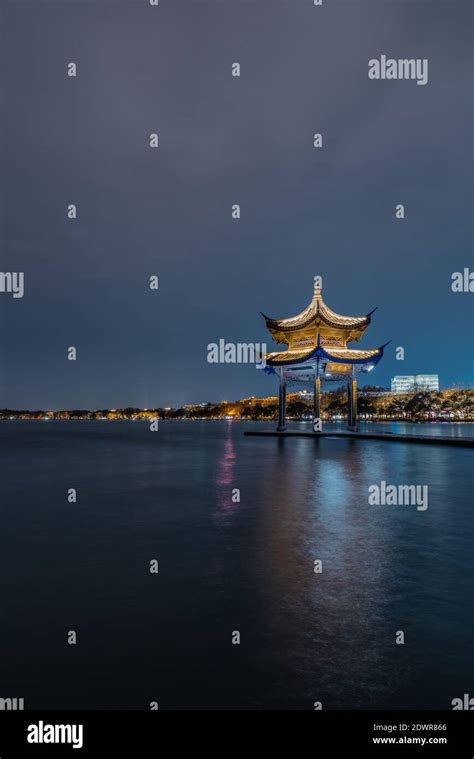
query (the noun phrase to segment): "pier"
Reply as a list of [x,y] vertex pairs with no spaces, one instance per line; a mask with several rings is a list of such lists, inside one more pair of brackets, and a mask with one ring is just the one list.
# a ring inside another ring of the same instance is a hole
[[242,434],[250,436],[271,437],[304,437],[316,439],[325,438],[329,438],[336,439],[341,438],[357,440],[370,440],[419,444],[438,445],[464,447],[474,447],[474,438],[450,437],[421,435],[403,434],[387,432],[361,432],[343,431],[321,432],[290,430],[281,431],[273,430],[247,430]]

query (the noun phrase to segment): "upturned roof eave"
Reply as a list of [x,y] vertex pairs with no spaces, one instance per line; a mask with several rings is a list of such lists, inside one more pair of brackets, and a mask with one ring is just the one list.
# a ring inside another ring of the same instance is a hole
[[[285,359],[285,354],[291,354],[291,351],[281,352],[284,354],[281,359],[274,360],[267,358],[266,363],[271,366],[277,366],[288,365],[292,363],[296,365],[304,364],[316,358],[325,359],[334,363],[362,365],[363,364],[370,364],[378,363],[382,357],[387,343],[375,349],[368,349],[373,355],[357,358],[351,358],[342,356],[338,356],[326,350],[318,342],[316,348],[310,349],[307,355],[293,361],[291,361],[291,356]],[[354,350],[350,353],[361,353],[363,352]]]

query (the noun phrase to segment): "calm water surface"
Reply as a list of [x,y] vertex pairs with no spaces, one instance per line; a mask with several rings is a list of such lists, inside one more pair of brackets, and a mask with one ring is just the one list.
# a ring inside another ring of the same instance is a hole
[[[138,422],[1,422],[0,611],[0,697],[24,697],[26,708],[145,708],[155,699],[164,708],[310,708],[319,700],[325,709],[360,708],[450,708],[451,699],[474,691],[474,593],[473,458],[471,450],[342,439],[272,438],[243,437],[243,431],[257,425],[231,422],[161,422],[157,434]],[[390,484],[428,484],[429,510],[419,513],[414,506],[368,506],[368,487],[383,480]],[[430,434],[473,434],[468,425],[387,426],[383,428]],[[77,631],[78,645],[67,646],[67,631]],[[77,488],[77,504],[68,504],[67,489]],[[159,560],[159,575],[149,574],[149,561]],[[397,630],[405,632],[405,645],[394,645]],[[241,646],[230,644],[234,630],[241,631]],[[315,558],[324,562],[320,576],[312,571]],[[232,489],[239,488],[241,502],[232,502]]]

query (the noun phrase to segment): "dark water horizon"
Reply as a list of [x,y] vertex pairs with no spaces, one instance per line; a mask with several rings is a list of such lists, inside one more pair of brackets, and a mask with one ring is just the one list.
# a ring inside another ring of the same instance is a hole
[[[358,425],[359,431],[371,431],[390,432],[394,434],[405,434],[450,437],[474,438],[474,421],[421,421],[415,422],[409,421],[381,420],[359,421]],[[149,425],[152,419],[67,419],[67,420],[40,418],[35,420],[29,419],[0,419],[0,424],[70,424],[74,425],[81,424],[99,425],[106,424]],[[236,425],[246,425],[245,429],[262,428],[270,430],[275,430],[277,426],[277,420],[245,420],[229,417],[224,419],[202,418],[196,418],[158,419],[159,425],[192,424],[202,423],[215,424],[232,423]],[[295,430],[312,431],[312,421],[287,418],[286,423],[286,430]],[[347,430],[347,421],[343,420],[328,422],[323,422],[323,432]]]
[[[25,709],[147,709],[153,700],[163,709],[312,709],[316,700],[326,709],[451,709],[451,700],[474,691],[474,666],[472,456],[470,449],[334,439],[244,437],[243,430],[272,422],[160,421],[158,432],[151,433],[147,422],[109,421],[4,422],[0,427],[1,460],[0,601],[2,607],[0,697],[25,698]],[[429,486],[427,511],[419,511],[415,505],[375,506],[368,503],[368,487],[381,482]],[[422,425],[429,434],[472,434],[470,424]],[[69,488],[77,489],[77,503],[66,500]],[[76,646],[66,643],[70,629],[77,632]],[[148,571],[153,558],[159,561],[158,575]],[[402,422],[382,426],[410,432]],[[396,631],[404,631],[405,644],[396,645]],[[322,560],[322,573],[314,574],[314,561]],[[234,631],[241,633],[240,645],[231,644]]]

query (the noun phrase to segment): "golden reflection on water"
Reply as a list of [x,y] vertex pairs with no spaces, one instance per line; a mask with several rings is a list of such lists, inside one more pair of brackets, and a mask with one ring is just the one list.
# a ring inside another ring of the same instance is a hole
[[[261,583],[262,617],[270,621],[274,632],[269,631],[269,645],[282,652],[281,669],[291,670],[302,666],[301,651],[306,651],[303,665],[315,674],[314,699],[336,699],[338,692],[351,690],[353,706],[367,701],[369,686],[374,700],[385,694],[394,675],[393,649],[387,658],[395,636],[386,616],[393,553],[386,545],[391,539],[389,521],[378,520],[374,526],[367,499],[367,489],[375,475],[363,460],[360,444],[352,443],[350,452],[345,441],[342,448],[339,441],[279,440],[272,468],[262,480],[261,503],[270,503],[272,507],[260,512],[260,529],[265,538],[261,553]],[[385,673],[375,694],[373,669],[383,669]],[[314,562],[319,558],[322,562],[322,574],[314,573]],[[291,651],[298,651],[298,663],[292,662]]]
[[227,423],[226,435],[222,453],[217,462],[215,482],[216,490],[216,509],[214,513],[214,519],[217,523],[222,524],[226,522],[233,516],[241,504],[232,500],[232,490],[238,486],[235,483],[235,476],[236,454],[233,439],[232,421]]

